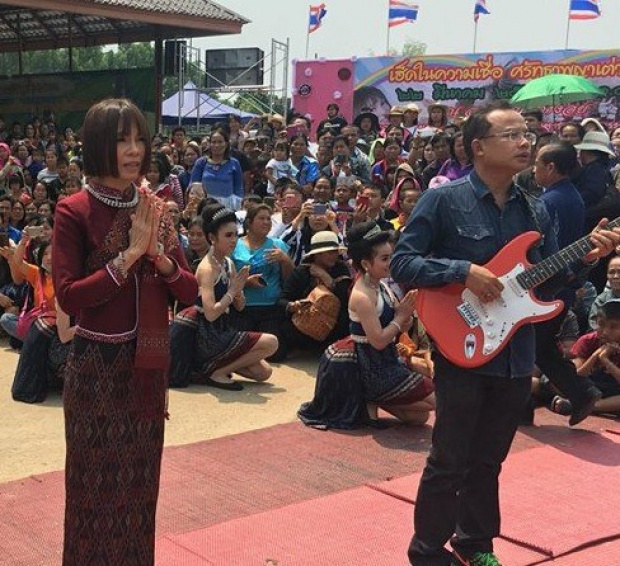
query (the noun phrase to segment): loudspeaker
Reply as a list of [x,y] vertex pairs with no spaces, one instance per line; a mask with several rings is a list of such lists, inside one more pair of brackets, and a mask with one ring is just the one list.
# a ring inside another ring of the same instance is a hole
[[170,40],[165,42],[164,49],[164,67],[163,74],[168,76],[179,74],[182,69],[185,70],[186,54],[186,50],[187,42],[183,40]]
[[262,85],[264,73],[264,52],[258,48],[242,48],[238,49],[228,49],[206,50],[205,57],[207,74],[206,83],[206,88],[219,88],[223,84],[229,86]]

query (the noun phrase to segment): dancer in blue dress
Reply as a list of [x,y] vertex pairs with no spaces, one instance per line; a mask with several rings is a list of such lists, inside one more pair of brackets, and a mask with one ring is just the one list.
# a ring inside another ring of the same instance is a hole
[[320,361],[314,399],[300,408],[298,415],[303,422],[311,426],[338,428],[353,428],[366,425],[380,426],[377,416],[377,408],[381,408],[404,422],[412,424],[424,424],[435,406],[432,377],[414,371],[399,356],[396,347],[397,338],[412,326],[415,292],[410,292],[399,302],[381,280],[388,277],[392,246],[389,233],[381,230],[374,222],[365,222],[352,227],[348,234],[348,254],[360,276],[353,287],[349,302],[351,336],[330,346]]

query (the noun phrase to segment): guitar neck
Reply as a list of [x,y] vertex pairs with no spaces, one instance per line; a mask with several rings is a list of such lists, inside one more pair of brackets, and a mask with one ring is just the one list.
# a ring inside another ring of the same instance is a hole
[[[538,263],[525,270],[517,276],[517,280],[522,287],[526,289],[531,289],[541,284],[562,271],[574,263],[583,259],[594,247],[590,240],[590,236],[587,235]],[[609,222],[605,228],[610,229],[620,226],[620,217]]]

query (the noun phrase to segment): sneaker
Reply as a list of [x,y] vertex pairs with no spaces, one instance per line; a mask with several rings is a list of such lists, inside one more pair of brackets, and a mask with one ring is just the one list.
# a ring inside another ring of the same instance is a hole
[[573,412],[573,407],[571,401],[559,395],[556,395],[552,400],[549,407],[551,411],[557,414],[565,416],[570,416]]
[[596,386],[590,386],[587,391],[586,399],[583,404],[574,407],[569,420],[569,426],[573,426],[578,424],[587,418],[592,412],[597,401],[601,399],[602,395],[601,391]]
[[457,552],[453,552],[453,560],[450,566],[501,566],[501,564],[497,558],[493,553],[477,552],[471,557],[466,559],[460,556]]

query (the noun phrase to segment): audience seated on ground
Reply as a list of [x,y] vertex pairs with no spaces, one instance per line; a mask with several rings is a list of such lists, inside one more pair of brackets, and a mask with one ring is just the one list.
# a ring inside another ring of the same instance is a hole
[[572,352],[579,376],[588,377],[601,392],[603,397],[595,403],[595,412],[620,414],[620,299],[611,299],[601,306],[597,320],[597,330],[581,337],[572,348]]
[[238,271],[249,265],[249,274],[244,291],[246,306],[242,312],[231,311],[231,325],[239,330],[258,332],[272,334],[278,338],[279,346],[277,352],[270,357],[270,361],[282,361],[286,357],[288,350],[288,337],[286,331],[286,315],[279,303],[283,283],[293,271],[294,265],[288,254],[288,247],[282,240],[268,236],[271,229],[271,219],[272,209],[263,203],[250,208],[245,221],[246,235],[240,238],[231,257]]
[[[319,231],[312,236],[309,248],[299,266],[295,268],[284,284],[280,301],[290,319],[294,316],[304,319],[301,329],[310,328],[310,334],[301,330],[291,322],[291,346],[304,350],[318,347],[322,349],[347,335],[349,326],[348,301],[351,284],[351,274],[346,262],[341,258],[341,254],[346,251],[342,246],[337,234],[331,231]],[[329,312],[322,310],[327,301],[321,297],[326,294],[338,300],[329,302]]]

